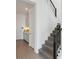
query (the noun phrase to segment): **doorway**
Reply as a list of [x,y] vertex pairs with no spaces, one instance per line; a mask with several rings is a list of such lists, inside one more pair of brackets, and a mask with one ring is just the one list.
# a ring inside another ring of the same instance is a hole
[[16,40],[23,40],[29,43],[29,47],[30,45],[34,50],[35,46],[35,20],[36,22],[35,17],[35,3],[34,3],[30,1],[28,1],[16,0]]

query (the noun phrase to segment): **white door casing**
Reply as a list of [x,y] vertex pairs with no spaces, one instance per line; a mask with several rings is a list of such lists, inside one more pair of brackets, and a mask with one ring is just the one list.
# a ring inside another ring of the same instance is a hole
[[32,46],[30,47],[35,48],[35,7],[33,6],[29,11],[29,26],[30,30],[29,35],[29,46]]

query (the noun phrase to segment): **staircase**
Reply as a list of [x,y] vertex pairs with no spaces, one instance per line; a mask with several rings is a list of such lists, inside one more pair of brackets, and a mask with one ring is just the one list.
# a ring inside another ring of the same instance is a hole
[[53,43],[53,37],[51,36],[47,38],[49,39],[47,40],[46,40],[44,45],[42,45],[42,47],[39,51],[40,56],[41,55],[46,59],[53,59],[53,45],[54,41]]
[[60,35],[62,35],[57,33],[60,33],[61,28],[60,25],[61,24],[57,24],[56,28],[55,29],[51,34],[50,32],[50,36],[49,36],[47,41],[46,39],[44,46],[43,44],[41,49],[39,49],[39,54],[46,59],[58,59],[56,58],[57,56],[57,52],[55,52],[59,49],[58,48],[61,44],[61,40]]

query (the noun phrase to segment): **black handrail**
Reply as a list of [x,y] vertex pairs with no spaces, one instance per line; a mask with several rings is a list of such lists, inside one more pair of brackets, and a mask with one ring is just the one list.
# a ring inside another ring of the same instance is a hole
[[54,8],[55,8],[54,4],[53,4],[52,0],[50,0],[50,1]]
[[55,17],[57,17],[57,9],[52,1],[53,0],[50,0],[51,3],[55,10]]

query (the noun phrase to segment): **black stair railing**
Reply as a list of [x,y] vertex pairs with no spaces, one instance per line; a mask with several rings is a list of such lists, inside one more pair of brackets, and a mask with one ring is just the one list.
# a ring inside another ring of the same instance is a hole
[[[53,34],[54,40],[54,59],[57,59],[58,54],[57,51],[59,47],[60,45],[61,47],[61,31],[62,29],[60,24],[58,23],[54,31],[53,32],[54,36]],[[60,49],[61,49],[61,48],[60,47]]]
[[53,0],[50,0],[50,2],[54,10],[53,12],[54,12],[55,17],[57,17],[57,9],[52,1]]

